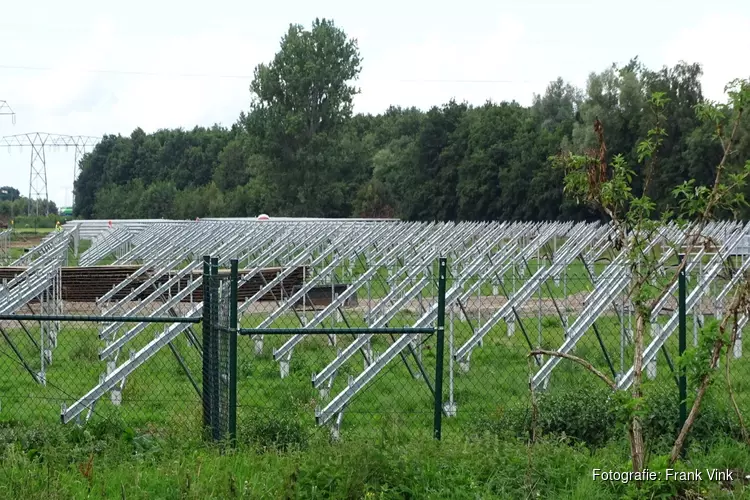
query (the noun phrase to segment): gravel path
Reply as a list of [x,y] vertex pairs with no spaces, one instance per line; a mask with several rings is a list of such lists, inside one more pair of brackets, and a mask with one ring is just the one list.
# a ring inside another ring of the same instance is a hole
[[[553,316],[557,315],[555,303],[561,312],[567,311],[572,314],[579,313],[583,308],[587,292],[569,295],[566,299],[541,299],[541,311],[544,316]],[[507,301],[505,297],[495,296],[485,296],[480,299],[473,297],[464,305],[464,310],[472,319],[480,315],[485,319],[503,306]],[[98,315],[102,313],[94,303],[84,302],[64,302],[63,307],[64,314],[77,315]],[[420,307],[420,300],[411,300],[406,303],[402,310],[416,315],[421,315],[423,310],[434,303],[435,298],[424,298]],[[346,313],[353,313],[362,317],[366,314],[370,307],[374,307],[379,301],[371,299],[369,307],[367,301],[360,299],[356,305],[349,306],[342,308]],[[540,306],[538,298],[532,298],[521,307],[516,309],[521,317],[533,317],[537,316]],[[276,302],[259,302],[247,307],[244,314],[267,314],[276,309]],[[714,313],[714,307],[710,298],[704,298],[699,305],[699,311],[704,314],[709,315]],[[15,313],[20,314],[40,314],[41,305],[33,302]],[[676,299],[670,297],[661,313],[664,316],[671,315],[677,306]],[[189,303],[181,303],[175,307],[175,312],[179,315],[185,315],[194,307]],[[137,315],[147,315],[153,313],[161,304],[150,304],[139,311]],[[132,302],[120,310],[121,315],[136,306],[138,302]],[[1,321],[0,325],[4,327],[13,327],[16,322]],[[320,311],[325,306],[318,306],[315,310]],[[608,314],[612,314],[611,308]]]

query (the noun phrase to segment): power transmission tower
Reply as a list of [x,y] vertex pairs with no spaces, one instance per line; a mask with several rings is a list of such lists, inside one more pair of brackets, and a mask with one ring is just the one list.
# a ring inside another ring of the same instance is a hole
[[[12,123],[15,125],[16,121],[16,117],[15,113],[10,106],[5,100],[0,100],[0,116],[11,116]],[[14,198],[12,194],[10,196],[10,207],[11,213],[10,220],[12,224],[14,217],[13,210],[13,206]],[[0,236],[0,240],[4,237]]]
[[7,102],[3,100],[0,100],[0,115],[10,115],[12,120],[12,122],[14,125],[16,121],[16,117],[15,113]]
[[[49,214],[49,202],[47,180],[46,157],[46,148],[50,147],[54,150],[64,147],[66,151],[71,147],[75,148],[73,180],[75,180],[78,161],[86,152],[86,148],[94,145],[99,142],[101,138],[92,136],[52,134],[37,132],[3,137],[0,141],[0,147],[27,147],[31,148],[28,215],[39,215],[39,199],[43,199],[45,203],[45,216]],[[32,214],[34,205],[37,213]]]

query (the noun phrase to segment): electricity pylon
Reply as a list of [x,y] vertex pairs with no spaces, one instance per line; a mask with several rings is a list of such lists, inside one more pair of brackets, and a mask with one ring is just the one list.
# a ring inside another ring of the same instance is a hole
[[[0,141],[0,147],[31,147],[31,154],[29,184],[29,198],[28,215],[39,215],[39,199],[43,199],[45,203],[45,216],[49,214],[49,205],[46,162],[46,148],[51,147],[56,150],[63,146],[66,151],[71,147],[75,148],[74,165],[74,180],[79,159],[85,154],[86,148],[95,145],[101,138],[92,136],[51,134],[39,132],[34,132],[3,137]],[[37,213],[32,213],[35,205]]]

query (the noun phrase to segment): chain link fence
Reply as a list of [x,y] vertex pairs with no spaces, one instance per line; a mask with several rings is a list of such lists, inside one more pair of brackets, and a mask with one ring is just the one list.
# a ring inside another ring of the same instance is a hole
[[[142,267],[129,269],[123,283],[87,302],[76,298],[59,275],[45,277],[41,292],[11,311],[0,311],[0,420],[9,426],[116,419],[153,433],[188,432],[265,447],[300,447],[315,439],[375,439],[384,434],[423,439],[444,435],[471,436],[487,432],[528,436],[532,430],[559,433],[596,445],[620,434],[612,391],[595,371],[625,392],[632,382],[635,312],[627,296],[630,277],[628,264],[578,252],[562,262],[560,249],[539,246],[535,254],[514,260],[512,247],[489,252],[487,259],[468,260],[449,253],[446,259],[402,259],[376,265],[357,255],[331,254],[304,264],[262,268],[225,257],[184,262],[184,267],[137,281],[134,277]],[[675,256],[666,262],[656,288],[667,292],[646,323],[645,399],[648,403],[648,433],[673,438],[680,424],[679,299]],[[748,266],[746,257],[724,256],[718,260],[707,253],[686,268],[685,317],[686,349],[698,348],[712,325],[726,316],[726,302]],[[724,356],[696,432],[706,434],[711,426],[731,435],[740,433],[733,403],[743,412],[750,404],[741,335]],[[687,369],[687,400],[691,404],[698,383]],[[588,365],[543,353],[529,355],[538,350],[558,352],[584,360]],[[102,277],[92,272],[91,288]],[[172,261],[158,264],[172,270]],[[748,319],[739,314],[740,327]]]
[[440,262],[434,262],[423,274],[399,276],[384,268],[365,288],[347,283],[346,277],[330,269],[327,273],[306,269],[302,285],[282,286],[274,300],[263,303],[239,303],[238,376],[238,435],[260,445],[300,445],[322,431],[337,439],[343,434],[375,437],[384,431],[426,437],[434,433],[436,362],[435,348],[440,286]]
[[[136,328],[141,328],[139,339],[130,343],[128,349],[115,352],[110,358],[101,359],[102,334],[111,322],[98,316],[45,316],[35,313],[21,320],[4,318],[0,323],[3,342],[0,352],[0,420],[20,424],[41,424],[83,422],[92,419],[122,419],[135,427],[154,430],[184,427],[200,423],[200,415],[196,403],[199,399],[201,387],[201,353],[193,338],[201,333],[201,325],[193,323],[174,323],[180,318],[163,318],[159,321],[148,318],[119,318],[118,327],[124,332],[131,332]],[[152,340],[161,338],[166,328],[182,325],[193,333],[174,338],[162,349],[149,350]]]

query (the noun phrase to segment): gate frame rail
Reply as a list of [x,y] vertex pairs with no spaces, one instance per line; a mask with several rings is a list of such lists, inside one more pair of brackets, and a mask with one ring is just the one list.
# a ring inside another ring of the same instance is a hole
[[[237,375],[237,336],[272,335],[361,335],[365,334],[386,335],[435,334],[437,344],[434,388],[430,386],[427,376],[425,380],[433,393],[434,409],[433,436],[440,441],[442,432],[443,396],[442,390],[445,322],[446,273],[440,273],[438,283],[438,311],[436,327],[377,327],[373,328],[361,327],[333,328],[238,328],[237,302],[238,262],[235,258],[230,263],[230,324],[228,328],[222,328],[217,323],[216,318],[210,318],[211,334],[216,330],[222,330],[230,334],[229,347],[229,396],[228,433],[232,447],[236,444]],[[211,278],[218,269],[212,265],[210,271]],[[446,259],[441,257],[440,264],[445,267]],[[204,404],[216,405],[218,401],[208,401]],[[217,308],[211,307],[211,312]],[[205,398],[208,391],[204,391]],[[420,370],[424,369],[420,364]]]

